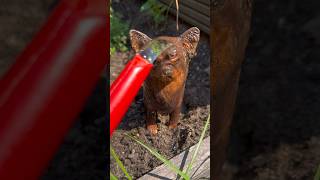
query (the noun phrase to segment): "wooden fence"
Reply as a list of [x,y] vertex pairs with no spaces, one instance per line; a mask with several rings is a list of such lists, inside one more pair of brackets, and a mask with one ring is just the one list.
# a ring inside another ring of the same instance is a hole
[[[208,34],[209,34],[210,26],[210,0],[180,0],[179,3],[179,17],[184,21],[192,25],[197,27],[202,31]],[[161,0],[159,1],[170,7],[170,13],[176,15],[176,9],[175,0]]]

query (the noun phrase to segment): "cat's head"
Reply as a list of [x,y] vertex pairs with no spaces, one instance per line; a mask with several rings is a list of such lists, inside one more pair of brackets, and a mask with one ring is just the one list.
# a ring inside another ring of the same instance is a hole
[[[200,30],[195,27],[189,29],[177,37],[161,36],[156,38],[167,41],[173,45],[159,55],[154,63],[154,67],[150,75],[151,76],[165,80],[171,80],[179,76],[177,74],[186,73],[188,68],[189,62],[196,54],[196,50],[200,37]],[[153,40],[143,33],[135,30],[130,30],[130,34],[131,44],[133,49],[137,54],[149,41]]]

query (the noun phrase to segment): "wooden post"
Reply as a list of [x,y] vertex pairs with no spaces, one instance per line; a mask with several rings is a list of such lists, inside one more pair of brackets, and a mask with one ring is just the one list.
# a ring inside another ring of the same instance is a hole
[[211,74],[212,94],[211,109],[213,122],[212,125],[212,129],[213,129],[211,146],[212,150],[212,168],[213,175],[212,179],[216,180],[220,180],[220,178],[222,167],[226,158],[226,152],[228,143],[230,127],[232,121],[237,93],[242,61],[243,61],[249,35],[251,16],[252,0],[214,0],[211,4],[211,24],[210,35],[212,51],[211,54],[212,61],[211,66]]

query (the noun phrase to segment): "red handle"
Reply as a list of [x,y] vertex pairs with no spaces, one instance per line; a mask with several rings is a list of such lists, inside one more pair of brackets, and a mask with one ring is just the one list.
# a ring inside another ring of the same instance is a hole
[[22,53],[8,72],[0,81],[0,180],[38,179],[56,151],[70,127],[92,91],[102,72],[107,62],[109,35],[106,34],[109,20],[106,11],[105,0],[62,0],[41,29]]
[[147,77],[149,73],[153,66],[150,62],[146,60],[139,55],[136,55],[126,66],[118,77],[112,84],[110,90],[110,137],[113,132],[117,127],[130,105],[133,99],[136,95],[142,84]]

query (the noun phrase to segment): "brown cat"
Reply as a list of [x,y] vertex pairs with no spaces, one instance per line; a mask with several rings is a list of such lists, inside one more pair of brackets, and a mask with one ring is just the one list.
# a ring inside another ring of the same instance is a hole
[[[196,56],[196,50],[200,36],[200,30],[194,26],[178,37],[174,37],[162,36],[157,39],[162,39],[173,44],[173,46],[166,50],[160,55],[157,58],[151,71],[149,76],[143,85],[144,103],[146,111],[146,118],[147,128],[152,135],[157,134],[158,130],[156,123],[157,116],[157,112],[170,114],[170,119],[168,124],[169,128],[175,128],[179,121],[182,102],[184,94],[185,84],[188,72],[189,63],[192,57]],[[147,35],[135,30],[130,30],[131,45],[135,52],[139,52],[148,41],[152,40]]]

